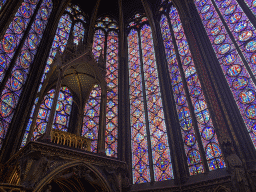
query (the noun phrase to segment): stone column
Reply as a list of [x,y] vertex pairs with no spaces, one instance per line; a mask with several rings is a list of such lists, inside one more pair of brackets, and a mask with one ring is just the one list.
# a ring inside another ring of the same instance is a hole
[[98,153],[105,154],[105,139],[106,121],[106,110],[107,98],[107,94],[106,87],[101,87],[101,95],[100,112],[99,124],[98,137],[98,142],[97,149]]

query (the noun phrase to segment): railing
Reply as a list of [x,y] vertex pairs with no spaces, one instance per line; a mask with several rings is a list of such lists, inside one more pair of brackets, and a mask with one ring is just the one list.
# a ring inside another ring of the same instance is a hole
[[88,151],[91,151],[91,139],[90,139],[67,132],[61,131],[56,129],[52,129],[51,132],[51,142],[54,143],[71,147]]

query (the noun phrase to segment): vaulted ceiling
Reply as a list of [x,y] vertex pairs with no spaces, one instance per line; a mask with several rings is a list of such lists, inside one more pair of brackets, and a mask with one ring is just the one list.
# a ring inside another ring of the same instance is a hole
[[[98,16],[106,15],[113,16],[117,21],[119,17],[119,5],[118,0],[101,0],[98,13]],[[129,18],[131,18],[135,13],[140,12],[142,13],[145,12],[143,6],[141,2],[141,0],[122,0],[122,5],[123,3],[122,10],[123,8],[124,21],[127,22]],[[73,3],[78,5],[88,16],[91,16],[92,12],[93,11],[96,4],[97,0],[86,1],[82,0],[72,0]],[[162,0],[144,0],[148,2],[153,12],[157,9],[161,1]]]

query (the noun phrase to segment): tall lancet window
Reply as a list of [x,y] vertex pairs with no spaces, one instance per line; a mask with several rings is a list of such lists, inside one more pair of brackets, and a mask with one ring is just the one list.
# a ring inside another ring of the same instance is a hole
[[[106,120],[106,128],[105,137],[106,137],[105,144],[105,151],[107,156],[117,157],[117,151],[118,129],[118,27],[117,22],[109,17],[102,17],[97,20],[95,27],[95,31],[92,51],[94,55],[95,60],[98,61],[100,57],[104,58],[106,62],[106,75],[105,79],[107,83],[107,97]],[[87,127],[87,129],[84,121],[83,134],[88,135],[94,128],[93,126],[91,130]],[[92,90],[97,92],[98,88],[97,86]],[[90,99],[94,99],[90,97],[89,101],[90,103]],[[101,103],[98,100],[97,103]],[[86,110],[90,110],[87,108],[86,106]],[[99,125],[97,122],[97,126]],[[94,106],[91,107],[94,108]]]
[[[74,43],[78,45],[79,42],[83,40],[85,32],[86,26],[86,21],[84,13],[80,11],[79,7],[73,4],[69,5],[60,19],[52,45],[45,67],[44,71],[38,90],[38,95],[41,95],[41,101],[43,96],[42,93],[46,90],[41,90],[45,79],[50,69],[50,67],[53,62],[55,57],[58,50],[62,53],[64,51],[71,32],[72,31],[74,39]],[[24,146],[27,140],[27,137],[30,131],[32,124],[32,130],[33,128],[34,135],[41,135],[45,130],[46,126],[42,127],[43,128],[38,128],[39,124],[39,119],[43,119],[40,116],[41,103],[38,103],[39,98],[37,97],[35,100],[30,116],[30,118],[22,142],[21,146]],[[60,96],[58,102],[71,103],[67,100],[62,102]],[[47,124],[49,116],[45,120],[45,125]],[[39,137],[33,137],[30,139],[34,140]],[[65,128],[60,130],[67,130],[67,124]],[[43,97],[48,97],[49,93]],[[54,90],[50,91],[54,93]],[[55,126],[56,128],[61,126]],[[36,114],[38,114],[37,116],[36,118]],[[67,98],[69,97],[64,97]],[[70,108],[71,110],[71,105]]]
[[[194,175],[200,173],[204,173],[206,169],[213,170],[225,167],[224,162],[215,131],[205,98],[190,50],[182,25],[177,9],[170,2],[165,10],[169,10],[163,12],[161,16],[160,23],[165,50],[169,71],[173,92],[176,103],[176,110],[178,114],[181,134],[183,139],[185,152],[187,157],[187,161],[190,175]],[[207,169],[204,165],[204,159],[207,163]],[[193,110],[188,106],[191,102]],[[195,122],[192,123],[193,119]],[[177,50],[175,47],[176,44]]]
[[[255,84],[256,82],[255,78],[256,72],[256,30],[240,6],[235,0],[223,1],[213,1],[209,0],[199,1],[195,0],[195,4],[211,43],[231,91],[234,97],[250,136],[255,147],[256,147],[256,112],[255,114],[256,107],[255,94],[256,88]],[[252,8],[254,7],[249,3],[248,5]]]
[[[26,81],[32,64],[45,29],[53,6],[51,0],[43,0],[40,4],[38,0],[34,1],[25,0],[18,9],[13,19],[5,33],[0,43],[0,81],[4,86],[1,91],[0,110],[0,148],[4,139],[19,101],[20,96],[24,87]],[[36,19],[31,20],[32,16]]]
[[[152,177],[157,181],[168,180],[174,178],[173,173],[170,154],[165,121],[158,75],[157,65],[155,55],[151,28],[147,22],[147,18],[140,15],[141,14],[136,14],[134,20],[129,24],[128,45],[129,84],[130,112],[132,159],[133,183],[137,184],[138,183],[150,182]],[[149,174],[153,172],[153,176]]]

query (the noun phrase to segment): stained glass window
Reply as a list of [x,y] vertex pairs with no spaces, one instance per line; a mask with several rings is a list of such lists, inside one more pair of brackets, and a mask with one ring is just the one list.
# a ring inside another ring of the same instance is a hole
[[90,94],[89,99],[86,105],[85,105],[83,122],[82,133],[81,135],[88,138],[92,139],[92,152],[97,152],[97,145],[98,133],[98,129],[100,113],[101,92],[101,89],[99,85],[95,85],[92,90]]
[[[38,89],[38,93],[40,93],[42,86],[43,83],[46,77],[46,76],[50,69],[50,66],[53,62],[53,60],[57,52],[58,47],[61,53],[62,52],[63,52],[67,43],[68,38],[71,27],[71,19],[69,15],[65,14],[60,19],[58,26],[53,42],[47,62],[45,67],[43,76],[42,76],[40,84]],[[29,133],[30,128],[34,114],[34,110],[32,110],[30,116],[29,122],[26,128],[25,134],[23,138],[22,145],[25,143],[26,143],[28,133]],[[32,109],[35,109],[35,107],[37,103],[38,98],[37,98],[34,103],[34,105]]]
[[[153,175],[155,181],[169,180],[174,178],[170,154],[163,108],[156,61],[151,29],[149,25],[143,23],[147,22],[147,19],[141,15],[137,14],[135,17],[135,23],[142,23],[143,25],[140,31],[133,29],[132,28],[128,36],[128,58],[130,82],[130,111],[132,154],[133,183],[151,182],[150,170],[152,169],[154,176]],[[149,152],[152,156],[152,168],[149,164]],[[152,152],[148,150],[148,145],[150,142]],[[140,49],[142,54],[140,56]],[[136,19],[140,17],[140,20]]]
[[104,47],[105,39],[105,32],[103,30],[99,29],[95,31],[93,43],[93,47],[92,51],[94,55],[94,58],[98,61],[99,58],[102,53],[103,58],[104,56],[104,49],[105,45]]
[[72,98],[71,93],[67,87],[62,87],[59,93],[58,101],[57,103],[54,120],[53,128],[63,131],[67,131],[70,118],[72,103]]
[[[255,29],[239,5],[234,0],[224,1],[217,1],[205,0],[203,1],[195,1],[196,7],[201,18],[214,50],[222,69],[236,102],[255,147],[256,147],[256,137],[255,133],[256,127],[256,116],[254,111],[256,107],[255,96],[255,84],[251,78],[250,73],[256,74],[255,59],[256,55],[255,50],[256,50]],[[219,9],[219,15],[215,8],[215,6]],[[237,46],[242,54],[240,54],[236,48]],[[226,22],[224,26],[221,19]],[[230,39],[236,40],[234,42]],[[231,37],[228,35],[231,34]]]
[[[31,63],[32,63],[43,35],[43,32],[47,24],[49,15],[50,15],[52,7],[52,2],[49,0],[44,0],[41,5],[32,24],[24,43],[22,46],[21,51],[17,54],[17,58],[13,67],[11,73],[10,77],[4,77],[8,78],[4,88],[1,94],[0,109],[1,107],[0,113],[1,125],[2,129],[1,130],[0,143],[4,139],[5,135],[13,116],[26,80],[29,72]],[[38,1],[24,1],[21,6],[18,10],[13,20],[9,26],[3,39],[0,44],[1,64],[1,82],[3,79],[6,71],[9,66],[10,62],[14,55],[18,45],[21,39],[33,13],[36,5]]]
[[[36,140],[41,137],[43,133],[45,133],[46,128],[48,121],[51,109],[53,100],[55,95],[55,91],[56,90],[52,89],[45,95],[43,100],[41,104],[40,105],[38,113],[35,124],[33,134],[31,140],[35,141]],[[22,140],[24,141],[23,145],[25,145],[26,140]],[[27,138],[28,133],[28,131],[26,136]]]
[[[70,117],[72,102],[72,97],[70,92],[67,87],[62,87],[60,91],[56,108],[55,113],[53,128],[63,131],[67,131],[69,121]],[[45,95],[43,100],[40,105],[36,119],[33,134],[31,140],[35,141],[36,140],[41,137],[43,133],[45,133],[46,128],[49,118],[50,113],[52,108],[52,105],[55,94],[55,90],[53,89],[52,89]],[[29,133],[28,130],[25,134],[23,141],[21,146],[23,147],[26,143],[26,141],[27,137]],[[32,116],[29,123],[31,127],[32,120]]]
[[165,15],[162,15],[161,20],[161,27],[163,39],[165,47],[165,50],[167,58],[168,67],[169,69],[171,82],[175,100],[176,100],[176,108],[178,115],[181,128],[182,137],[185,144],[184,146],[185,152],[187,156],[187,160],[189,168],[189,171],[191,175],[204,172],[204,169],[202,159],[198,145],[198,143],[195,138],[195,132],[194,127],[192,124],[192,119],[185,93],[180,71],[178,67],[178,63],[173,43],[167,18]]
[[129,72],[129,76],[134,78],[129,79],[130,94],[129,92],[130,98],[131,132],[132,158],[132,165],[133,179],[133,183],[139,183],[150,182],[150,176],[148,150],[148,140],[147,136],[146,125],[144,99],[144,94],[142,90],[141,62],[139,51],[139,41],[138,32],[132,29],[128,36],[128,52]]
[[[0,42],[0,60],[1,64],[0,69],[0,81],[1,83],[5,75],[6,70],[9,68],[9,65],[21,40],[32,16],[36,7],[38,0],[34,1],[25,0],[21,5],[18,10],[14,17],[13,21],[10,24],[3,38]],[[29,53],[24,59],[24,60],[29,62],[31,59]]]
[[79,22],[75,24],[74,27],[73,33],[74,39],[74,43],[78,45],[78,44],[82,39],[83,41],[84,33],[84,28],[82,23],[80,22]]
[[[200,153],[205,153],[206,159],[208,164],[209,170],[213,170],[224,167],[224,163],[214,127],[212,121],[198,76],[185,34],[177,11],[175,7],[171,6],[169,14],[169,18],[162,14],[160,25],[162,32],[170,75],[175,101],[176,99],[176,108],[180,123],[183,140],[189,168],[190,176],[199,173],[203,173],[205,170],[202,163],[202,158]],[[193,106],[197,126],[200,133],[203,149],[200,149],[195,133],[195,128],[192,124],[192,114],[188,107],[188,98]],[[185,93],[181,74],[184,73],[184,78],[186,82],[189,94],[188,96]],[[182,73],[178,67],[178,63],[177,56],[182,64]],[[178,50],[175,50],[174,43],[178,46]],[[174,42],[172,39],[172,33],[175,40]],[[171,26],[167,23],[169,19]]]
[[[74,12],[74,7],[73,9],[71,4],[70,6],[66,8],[66,11],[60,19],[56,32],[52,45],[52,47],[49,54],[44,71],[44,73],[41,79],[41,82],[38,89],[38,93],[40,93],[42,86],[48,72],[49,72],[51,64],[52,64],[57,52],[58,48],[62,54],[66,46],[70,33],[72,27],[72,23],[74,25],[73,29],[74,43],[78,45],[79,41],[83,40],[84,36],[85,28],[84,29],[85,17],[83,22],[80,21],[73,23],[72,22],[71,16],[72,18],[73,16],[75,21],[77,16]],[[34,101],[34,105],[31,112],[30,117],[21,146],[23,146],[26,142],[27,138],[33,118],[34,114],[34,110],[36,106],[38,99],[38,98]],[[62,101],[65,105],[71,101],[67,100],[66,101]],[[64,127],[63,130],[67,130],[67,126],[68,124],[67,123]],[[66,14],[67,11],[73,15]],[[60,112],[61,114],[65,113],[65,109],[64,111]],[[84,13],[80,12],[78,13],[81,15]],[[60,128],[60,125],[56,126]],[[68,99],[68,97],[65,98]]]
[[166,126],[165,122],[163,109],[158,77],[158,73],[157,69],[153,42],[151,29],[148,25],[144,25],[141,31],[141,44],[143,64],[144,77],[146,94],[148,117],[151,144],[153,159],[154,177],[156,181],[167,180],[173,178],[171,159],[170,155],[170,151],[167,137]]
[[106,67],[106,79],[107,85],[109,89],[107,93],[107,98],[106,119],[106,155],[111,156],[117,157],[117,149],[118,127],[118,36],[117,32],[113,31],[112,31],[108,33],[107,40],[107,46]]
[[117,157],[117,150],[118,128],[118,27],[117,22],[109,17],[102,17],[97,19],[95,26],[95,31],[92,51],[96,60],[98,60],[101,54],[105,58],[104,51],[106,51],[106,80],[108,88],[107,91],[107,100],[106,117],[105,148],[107,156]]

